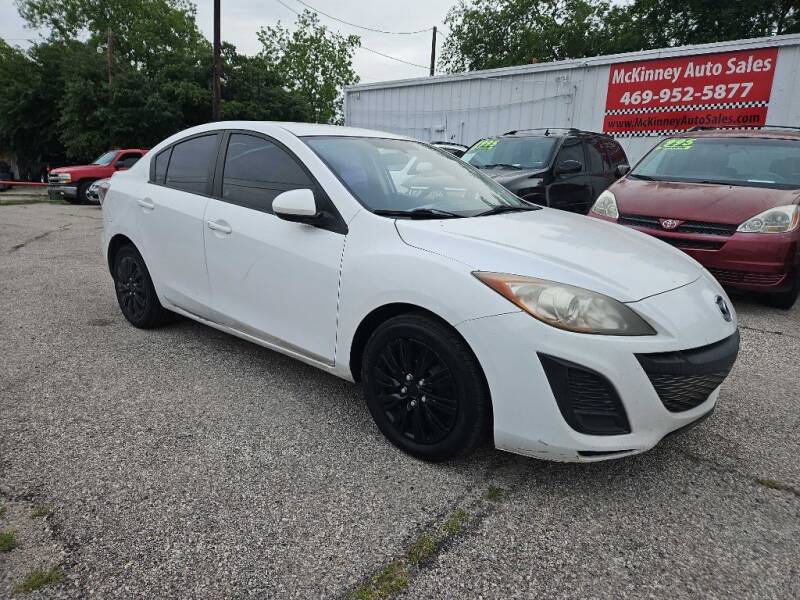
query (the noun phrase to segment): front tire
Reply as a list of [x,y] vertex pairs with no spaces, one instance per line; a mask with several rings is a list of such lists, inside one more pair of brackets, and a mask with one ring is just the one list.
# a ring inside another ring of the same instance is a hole
[[126,319],[137,328],[147,329],[157,327],[169,321],[172,313],[163,308],[159,301],[150,276],[144,261],[138,251],[132,246],[128,245],[123,247],[118,251],[114,261],[114,279],[116,295],[121,310]]
[[483,440],[491,421],[490,398],[483,374],[477,360],[463,339],[449,326],[431,317],[421,314],[405,314],[388,320],[373,333],[366,345],[362,365],[363,387],[368,407],[379,429],[396,446],[415,457],[429,461],[442,461],[471,452]]

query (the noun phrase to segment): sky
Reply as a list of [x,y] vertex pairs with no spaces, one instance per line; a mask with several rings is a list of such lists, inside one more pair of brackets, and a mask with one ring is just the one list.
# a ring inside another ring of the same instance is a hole
[[[363,83],[427,76],[430,61],[431,31],[410,35],[393,35],[367,31],[337,21],[319,14],[322,23],[331,29],[345,35],[354,34],[361,36],[362,45],[374,50],[421,66],[413,66],[383,57],[362,48],[354,52],[353,65]],[[442,27],[445,14],[457,0],[405,0],[401,2],[385,0],[302,0],[318,10],[348,22],[370,28],[396,32],[418,31],[436,26]],[[221,0],[222,38],[234,44],[240,52],[251,55],[259,51],[256,33],[262,26],[275,24],[279,21],[291,28],[296,17],[290,8],[300,13],[305,8],[300,0]],[[27,29],[18,14],[13,0],[0,0],[0,36],[10,44],[26,47],[44,32]],[[196,0],[198,26],[210,40],[213,32],[213,0]],[[437,55],[444,39],[438,36]]]

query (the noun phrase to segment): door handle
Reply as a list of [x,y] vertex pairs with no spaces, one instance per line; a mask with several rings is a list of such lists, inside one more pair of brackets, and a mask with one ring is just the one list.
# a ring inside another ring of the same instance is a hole
[[148,210],[152,210],[155,208],[155,204],[149,199],[147,198],[143,198],[145,199],[138,199],[137,201],[138,205],[144,209]]
[[216,231],[223,234],[229,234],[232,232],[232,228],[228,224],[223,221],[207,221],[207,225],[210,230]]

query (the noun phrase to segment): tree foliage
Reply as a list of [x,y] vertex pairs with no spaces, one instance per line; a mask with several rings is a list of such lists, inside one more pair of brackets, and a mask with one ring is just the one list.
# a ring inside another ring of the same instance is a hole
[[451,31],[442,53],[441,66],[451,72],[499,67],[648,49],[800,32],[800,15],[797,0],[670,0],[630,0],[624,4],[603,0],[461,0],[449,12],[445,21]]
[[342,98],[341,91],[343,86],[357,83],[358,77],[352,67],[352,54],[360,44],[360,38],[354,35],[344,36],[330,32],[320,21],[316,14],[306,10],[297,18],[293,32],[279,22],[274,26],[262,27],[257,34],[262,46],[261,58],[274,65],[283,76],[289,88],[308,100],[314,121],[322,123],[342,122]]
[[[48,28],[51,37],[23,50],[0,43],[0,132],[0,153],[9,153],[17,164],[90,160],[110,147],[150,147],[174,132],[211,119],[211,46],[197,29],[194,5],[184,0],[16,0],[20,13],[31,26]],[[328,87],[333,82],[354,80],[354,75],[344,77],[340,62],[331,68],[324,60],[342,61],[340,39],[311,22],[303,21],[306,30],[291,37],[297,52],[306,43],[307,74],[297,65],[285,73],[280,70],[291,62],[288,58],[277,65],[274,53],[250,57],[238,53],[232,44],[223,44],[222,116],[226,119],[279,120],[306,121],[335,114],[337,92],[332,95]],[[332,70],[339,77],[314,79]],[[313,94],[306,92],[314,81],[321,82]],[[107,44],[111,42],[110,84]],[[38,169],[22,167],[21,174]],[[350,54],[345,53],[348,68]],[[311,99],[317,103],[312,110]]]

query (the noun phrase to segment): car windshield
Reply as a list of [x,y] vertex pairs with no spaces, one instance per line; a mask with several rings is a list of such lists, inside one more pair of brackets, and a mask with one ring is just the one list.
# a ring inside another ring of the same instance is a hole
[[335,137],[321,136],[305,138],[306,143],[317,153],[362,205],[374,212],[401,216],[406,215],[420,217],[468,217],[511,210],[530,210],[535,208],[457,158],[418,142],[405,140],[359,137]]
[[463,156],[463,160],[479,168],[485,168],[495,165],[516,167],[521,169],[546,168],[552,160],[556,143],[556,139],[552,137],[542,136],[512,138],[510,137],[484,139],[474,144]]
[[630,177],[651,180],[706,183],[717,183],[727,185],[789,189],[800,188],[800,141],[763,138],[736,138],[726,137],[672,138],[659,143],[631,172]]
[[110,151],[105,153],[92,162],[91,164],[98,165],[103,165],[101,166],[109,165],[113,160],[117,153],[117,151]]

